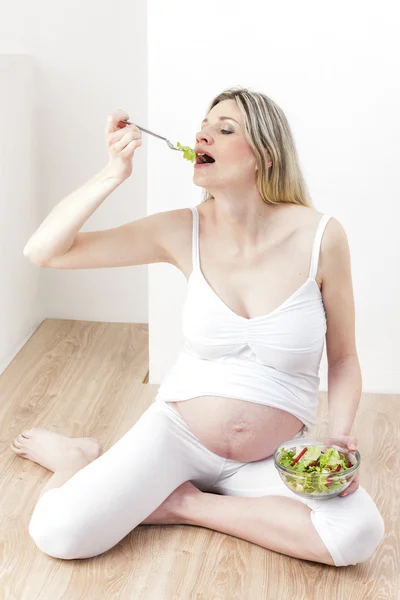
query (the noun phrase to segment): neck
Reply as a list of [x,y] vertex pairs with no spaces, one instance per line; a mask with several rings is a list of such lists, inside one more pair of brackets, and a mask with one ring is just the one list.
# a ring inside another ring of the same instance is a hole
[[214,199],[209,201],[211,205],[210,208],[213,214],[214,225],[219,237],[231,240],[234,244],[243,249],[247,247],[253,248],[265,241],[265,234],[270,231],[272,217],[278,211],[280,207],[276,205],[269,205],[264,202],[258,192],[258,191],[245,193],[247,194],[229,193],[219,193],[214,194]]

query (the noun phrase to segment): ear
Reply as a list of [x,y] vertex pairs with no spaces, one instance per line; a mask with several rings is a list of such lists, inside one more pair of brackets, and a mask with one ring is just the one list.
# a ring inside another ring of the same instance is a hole
[[[267,163],[267,167],[270,168],[272,166],[272,162],[271,160]],[[258,172],[258,168],[256,164],[255,168],[255,172]],[[267,154],[267,161],[269,157]]]
[[270,168],[272,166],[272,162],[270,154],[268,150],[266,149],[264,149],[264,156],[266,163],[267,168]]

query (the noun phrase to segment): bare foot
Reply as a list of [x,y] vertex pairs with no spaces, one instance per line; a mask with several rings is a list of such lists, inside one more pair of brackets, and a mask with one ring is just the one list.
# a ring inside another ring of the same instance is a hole
[[190,481],[184,483],[175,490],[159,507],[142,522],[143,525],[164,524],[190,524],[187,516],[188,512],[188,503],[195,498],[197,498],[203,493],[192,484]]
[[103,452],[101,445],[95,438],[72,438],[40,428],[34,428],[26,430],[16,437],[9,448],[16,454],[39,464],[52,472],[68,467],[71,460],[71,450],[79,450],[90,463],[100,456]]

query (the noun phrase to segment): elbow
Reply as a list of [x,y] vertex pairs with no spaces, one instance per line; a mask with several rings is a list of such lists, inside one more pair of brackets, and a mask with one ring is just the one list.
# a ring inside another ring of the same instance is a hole
[[328,362],[330,367],[340,366],[341,365],[348,362],[360,364],[359,363],[358,355],[356,351],[345,353],[344,353],[334,357],[328,357]]
[[24,248],[23,252],[23,256],[31,263],[36,266],[42,268],[45,266],[43,259],[38,259],[40,258],[36,257],[31,253]]
[[337,377],[341,377],[345,372],[346,374],[351,373],[353,377],[359,378],[360,386],[362,385],[362,376],[360,364],[359,359],[357,353],[348,353],[350,354],[343,355],[334,359],[328,359],[328,378]]

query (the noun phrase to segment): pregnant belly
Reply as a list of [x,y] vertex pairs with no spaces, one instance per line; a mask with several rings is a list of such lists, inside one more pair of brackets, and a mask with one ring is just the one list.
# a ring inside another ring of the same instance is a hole
[[215,396],[203,396],[177,402],[170,403],[179,413],[193,433],[205,447],[216,454],[223,457],[244,462],[252,462],[271,456],[278,445],[294,437],[302,429],[303,424],[297,417],[283,410],[246,401]]

